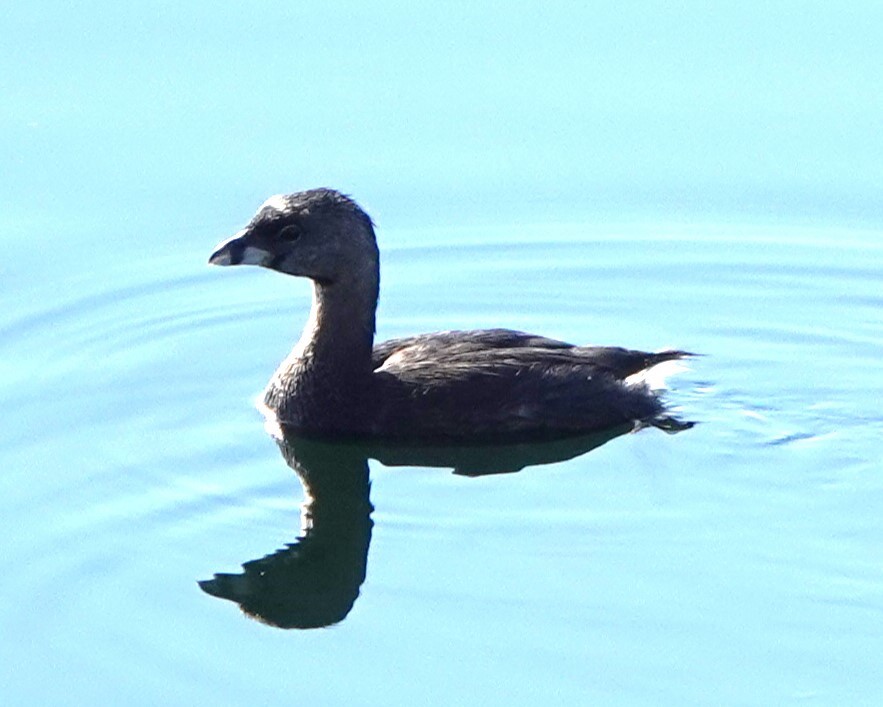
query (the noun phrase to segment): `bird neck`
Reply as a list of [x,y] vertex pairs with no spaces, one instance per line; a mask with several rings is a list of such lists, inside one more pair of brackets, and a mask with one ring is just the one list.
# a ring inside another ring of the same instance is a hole
[[336,379],[343,383],[370,373],[378,292],[378,278],[375,274],[368,282],[363,279],[355,282],[314,283],[311,310],[301,337],[291,356],[299,358],[304,373],[311,369],[321,370],[329,381]]
[[312,306],[309,317],[300,340],[272,378],[264,394],[264,411],[269,418],[304,432],[357,432],[365,425],[364,414],[370,387],[375,316],[379,284],[379,270],[375,259],[357,277],[332,283],[314,282]]

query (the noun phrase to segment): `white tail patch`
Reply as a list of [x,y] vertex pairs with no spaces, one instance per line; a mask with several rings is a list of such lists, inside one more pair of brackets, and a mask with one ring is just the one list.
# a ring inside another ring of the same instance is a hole
[[689,367],[681,360],[670,360],[661,362],[646,369],[627,377],[624,381],[626,385],[633,386],[645,386],[654,391],[666,390],[667,386],[667,378],[673,375],[689,370]]

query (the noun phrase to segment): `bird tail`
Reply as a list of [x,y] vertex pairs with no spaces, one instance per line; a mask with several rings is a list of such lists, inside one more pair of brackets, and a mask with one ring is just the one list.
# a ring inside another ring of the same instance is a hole
[[667,389],[667,378],[690,369],[682,360],[697,355],[683,350],[664,350],[647,356],[646,365],[643,369],[627,377],[624,382],[629,385],[644,386],[655,392]]

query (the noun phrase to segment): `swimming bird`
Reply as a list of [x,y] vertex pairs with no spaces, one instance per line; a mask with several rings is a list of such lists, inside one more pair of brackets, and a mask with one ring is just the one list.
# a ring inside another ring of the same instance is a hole
[[578,346],[546,337],[505,329],[435,332],[374,343],[376,309],[379,292],[379,254],[372,220],[352,198],[332,189],[322,188],[267,199],[243,230],[217,247],[208,262],[217,265],[255,265],[313,280],[312,308],[301,338],[273,376],[262,395],[266,413],[286,429],[301,435],[327,439],[377,439],[393,441],[469,443],[560,438],[635,424],[674,429],[687,425],[666,414],[664,404],[644,379],[650,368],[691,355],[683,350],[668,350],[652,353],[611,346]]

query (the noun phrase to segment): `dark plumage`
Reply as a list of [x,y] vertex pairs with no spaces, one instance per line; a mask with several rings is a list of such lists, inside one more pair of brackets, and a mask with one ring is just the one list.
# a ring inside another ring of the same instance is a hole
[[268,199],[244,230],[218,247],[208,262],[220,265],[254,264],[314,280],[313,306],[302,338],[269,382],[263,398],[267,408],[281,424],[299,433],[327,438],[354,437],[396,440],[469,442],[570,436],[637,422],[676,428],[682,424],[664,415],[663,405],[644,382],[632,378],[660,363],[690,355],[676,350],[649,353],[614,347],[577,346],[543,337],[503,329],[438,332],[373,344],[379,281],[379,260],[372,222],[354,201],[333,190],[319,189]]

